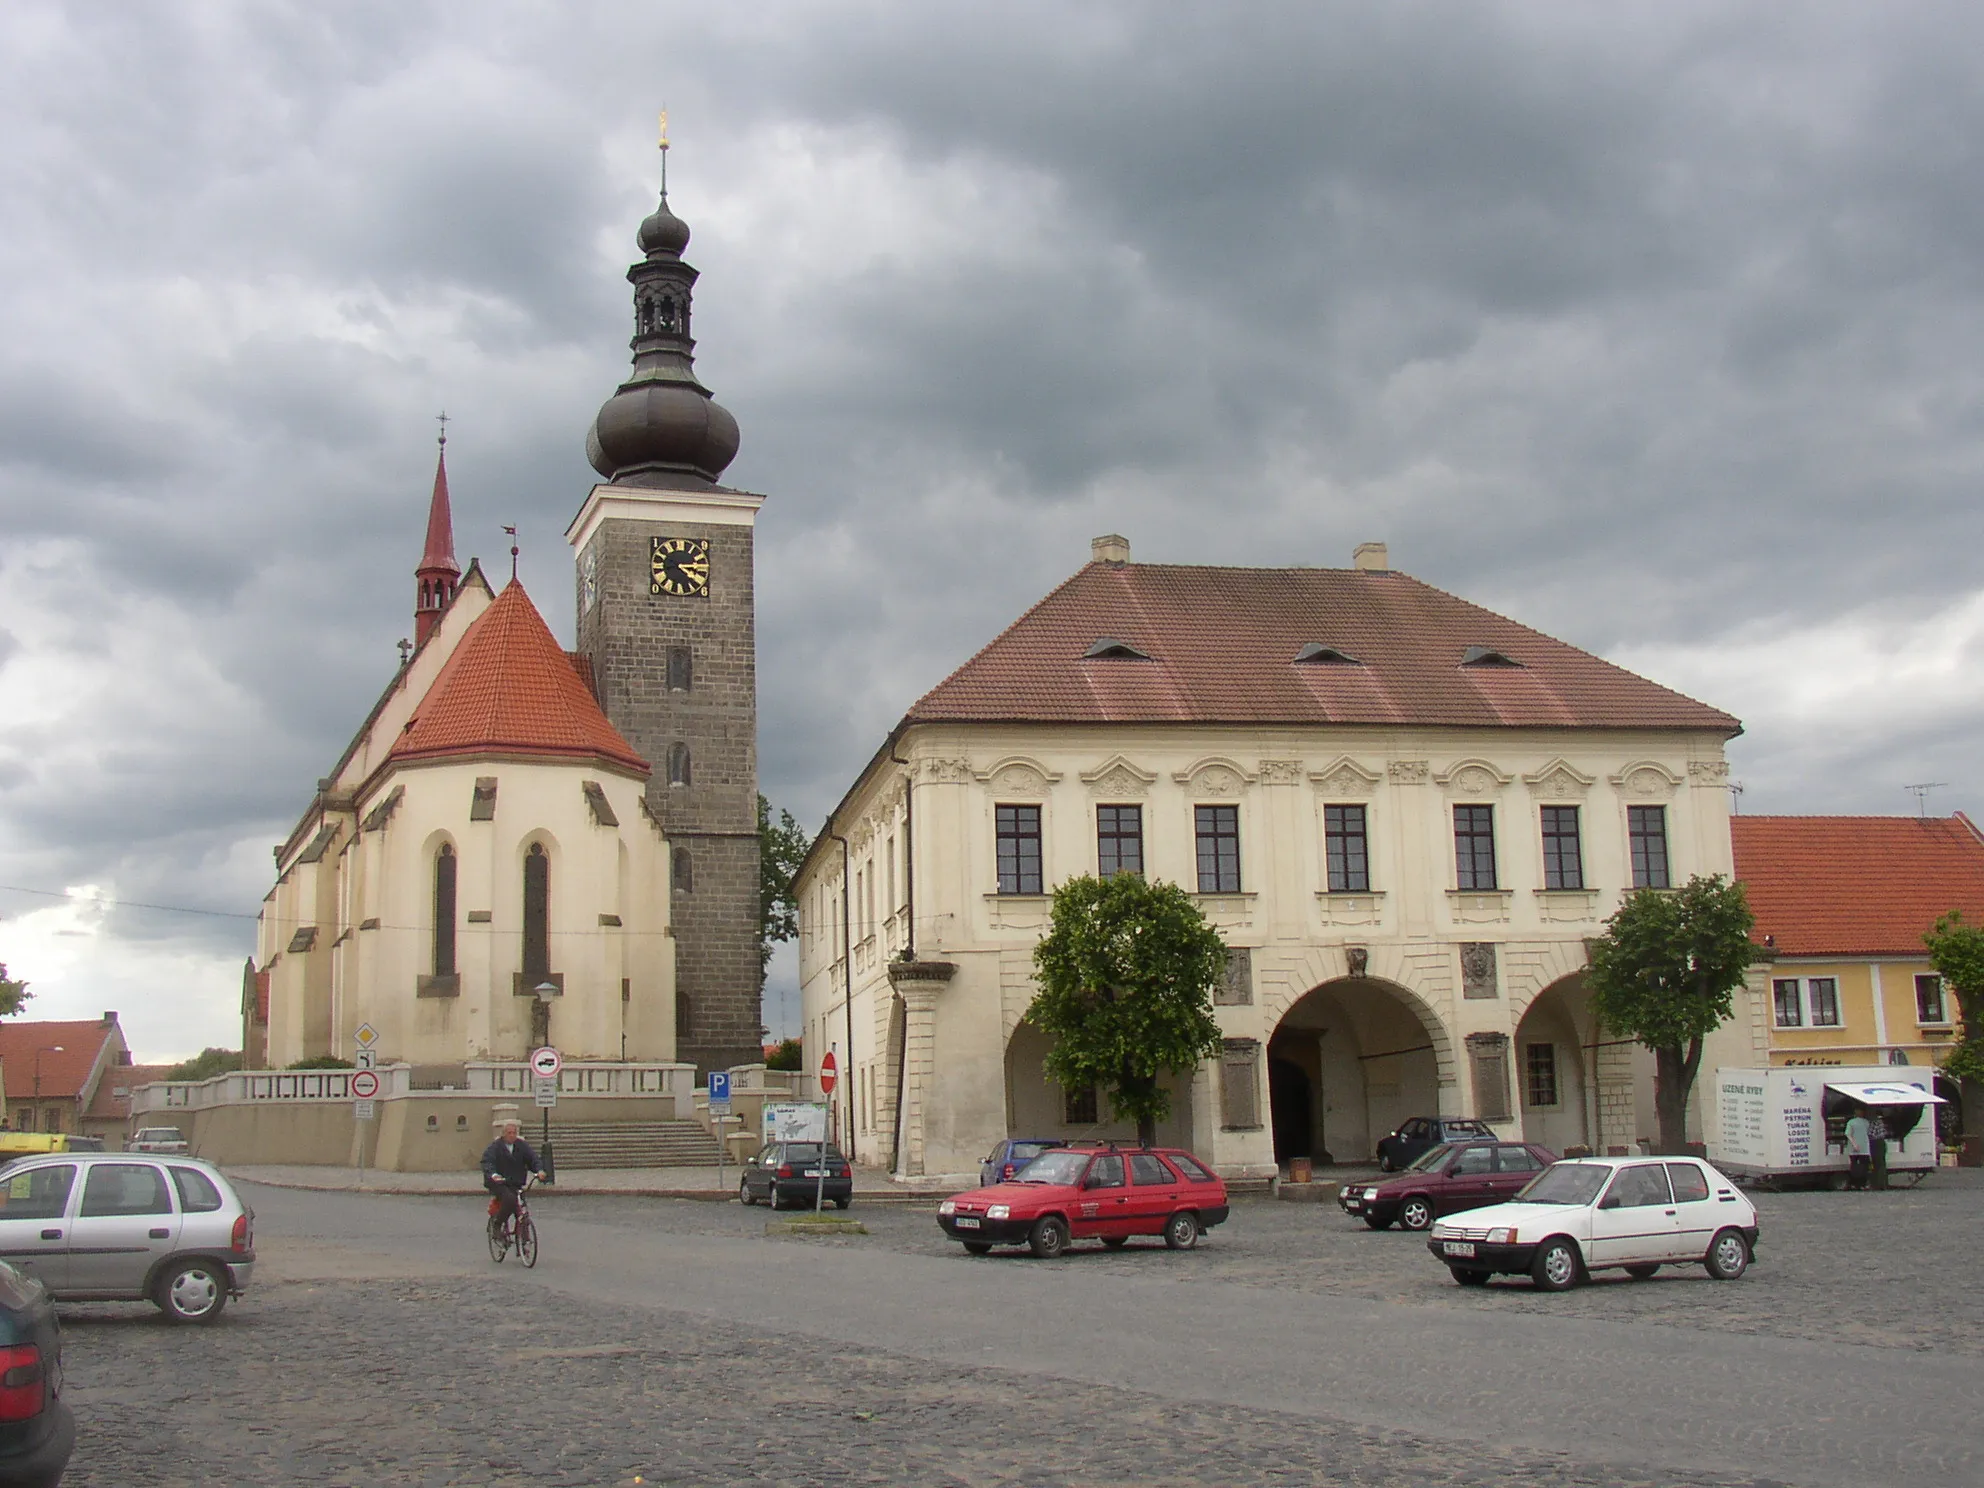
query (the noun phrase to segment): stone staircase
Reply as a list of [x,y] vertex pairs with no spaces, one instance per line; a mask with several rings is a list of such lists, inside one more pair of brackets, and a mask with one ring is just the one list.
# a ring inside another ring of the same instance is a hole
[[[629,1122],[566,1123],[553,1120],[549,1134],[557,1170],[681,1167],[715,1167],[718,1160],[717,1142],[699,1122],[688,1120]],[[525,1136],[535,1139],[537,1134],[526,1130]]]

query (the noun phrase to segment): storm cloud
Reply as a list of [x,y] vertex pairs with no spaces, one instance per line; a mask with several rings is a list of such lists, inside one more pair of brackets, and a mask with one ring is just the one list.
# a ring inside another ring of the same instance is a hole
[[730,482],[765,493],[759,553],[762,778],[768,795],[815,824],[906,706],[1118,530],[1150,561],[1343,565],[1357,541],[1387,540],[1396,566],[1677,686],[1746,720],[1731,753],[1748,812],[1912,811],[1905,785],[1937,780],[1931,810],[1974,809],[1983,781],[1984,586],[1978,579],[1984,328],[1984,18],[1971,6],[1100,4],[69,6],[22,0],[0,20],[0,697],[0,959],[36,983],[41,1015],[119,1006],[144,1056],[232,1041],[239,960],[280,839],[392,670],[410,615],[437,412],[447,409],[459,552],[504,577],[506,522],[520,527],[521,575],[555,629],[570,637],[573,580],[561,532],[589,486],[583,432],[625,367],[633,228],[655,199],[654,109],[671,109],[670,201],[696,232],[698,369],[744,430]]

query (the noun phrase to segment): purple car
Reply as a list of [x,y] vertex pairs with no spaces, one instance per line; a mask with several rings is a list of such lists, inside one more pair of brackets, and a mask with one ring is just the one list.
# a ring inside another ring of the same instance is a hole
[[999,1143],[981,1163],[981,1187],[1008,1181],[1022,1168],[1043,1152],[1068,1145],[1065,1140],[1056,1138],[1009,1138]]

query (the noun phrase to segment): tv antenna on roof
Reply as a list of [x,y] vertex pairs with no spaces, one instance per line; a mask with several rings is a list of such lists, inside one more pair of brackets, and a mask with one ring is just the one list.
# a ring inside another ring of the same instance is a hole
[[1904,785],[1904,789],[1916,795],[1918,800],[1919,815],[1926,818],[1927,812],[1927,800],[1929,792],[1938,788],[1945,788],[1946,782],[1924,782]]
[[1732,781],[1727,784],[1726,789],[1731,793],[1732,813],[1740,816],[1740,802],[1746,788],[1741,781]]

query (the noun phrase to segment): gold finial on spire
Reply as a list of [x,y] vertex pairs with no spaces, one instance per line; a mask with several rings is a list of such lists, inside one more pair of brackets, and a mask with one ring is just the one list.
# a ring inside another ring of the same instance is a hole
[[659,138],[658,145],[659,149],[665,152],[669,147],[668,132],[668,113],[665,108],[659,111]]
[[669,148],[668,129],[668,111],[664,108],[659,111],[658,146],[661,153],[661,192],[664,198],[666,194],[666,178],[667,156]]

